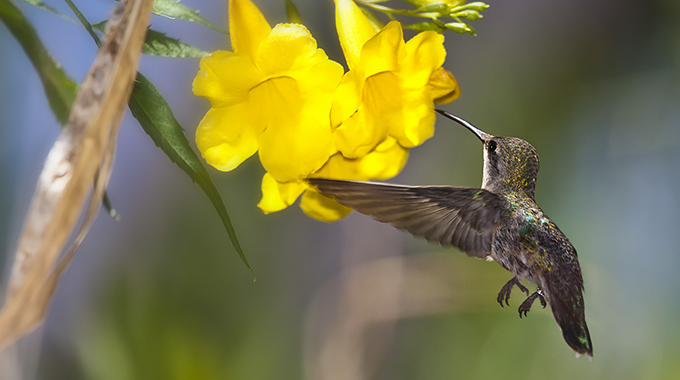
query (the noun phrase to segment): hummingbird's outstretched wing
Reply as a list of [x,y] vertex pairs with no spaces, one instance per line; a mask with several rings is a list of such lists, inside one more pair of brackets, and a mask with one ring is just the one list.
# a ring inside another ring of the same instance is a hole
[[389,223],[397,228],[406,230],[412,234],[446,245],[454,245],[471,256],[484,257],[490,252],[492,237],[500,222],[502,203],[497,195],[486,190],[462,187],[436,186],[405,186],[376,183],[322,179],[309,179],[309,183],[315,186],[322,195],[332,198],[341,204],[368,215],[381,222]]

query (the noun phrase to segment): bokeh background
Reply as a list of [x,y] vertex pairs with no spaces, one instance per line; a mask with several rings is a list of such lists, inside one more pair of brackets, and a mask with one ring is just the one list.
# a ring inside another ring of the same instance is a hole
[[[458,77],[463,97],[445,108],[492,134],[518,136],[533,143],[542,160],[536,200],[568,236],[578,250],[586,284],[586,312],[594,344],[594,360],[575,359],[548,310],[535,306],[526,319],[518,319],[519,292],[511,299],[511,307],[500,308],[494,298],[511,275],[497,265],[468,257],[454,249],[442,249],[356,214],[331,225],[309,219],[296,207],[265,217],[256,207],[263,170],[255,157],[230,174],[210,170],[222,194],[257,279],[256,283],[235,254],[214,210],[200,190],[162,154],[128,114],[122,123],[109,193],[122,218],[120,223],[101,213],[58,288],[45,325],[3,353],[0,363],[0,379],[324,379],[680,379],[680,248],[680,2],[673,0],[488,1],[491,7],[475,25],[479,36],[446,34],[447,68]],[[47,105],[39,79],[22,50],[2,24],[0,31],[0,258],[4,286],[36,179],[59,128]],[[482,157],[480,142],[466,130],[446,120],[438,120],[435,137],[413,151],[406,167],[393,183],[480,186]],[[209,102],[192,96],[191,83],[199,65],[197,60],[142,57],[140,69],[164,94],[190,139]],[[49,13],[21,4],[49,50],[77,82],[83,78],[96,52],[85,30]],[[342,62],[330,0],[297,0],[301,17],[331,58]],[[152,27],[205,50],[228,49],[227,37],[195,24],[153,16]],[[219,25],[225,25],[226,1],[186,0],[182,1]],[[108,0],[76,1],[91,22],[103,20],[115,2]],[[272,24],[285,21],[284,0],[254,0]],[[65,13],[70,12],[62,1],[45,1]]]

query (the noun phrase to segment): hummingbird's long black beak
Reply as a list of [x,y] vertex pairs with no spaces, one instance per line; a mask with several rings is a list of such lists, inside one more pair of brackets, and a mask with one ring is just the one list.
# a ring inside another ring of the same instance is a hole
[[456,116],[445,111],[438,109],[434,109],[439,113],[448,118],[460,124],[465,127],[476,135],[483,143],[488,140],[494,137],[494,136],[486,133],[482,131],[463,119]]

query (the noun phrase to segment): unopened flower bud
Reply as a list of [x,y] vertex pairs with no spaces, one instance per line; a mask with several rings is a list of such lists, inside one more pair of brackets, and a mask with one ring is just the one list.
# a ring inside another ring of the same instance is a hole
[[421,5],[418,9],[419,12],[434,12],[436,13],[444,11],[448,9],[449,5],[446,3],[442,1],[436,1],[430,3]]
[[485,10],[486,9],[490,6],[482,2],[472,2],[474,3],[470,3],[465,6],[468,9],[480,12]]
[[446,28],[436,24],[433,22],[421,22],[413,24],[407,25],[403,27],[406,28],[420,32],[424,31],[428,31],[430,30],[435,31],[438,33],[443,33],[446,29]]
[[483,17],[478,11],[472,10],[463,10],[463,11],[456,13],[455,16],[462,18],[469,21],[475,21],[478,19]]
[[463,23],[453,22],[449,23],[445,23],[445,27],[450,30],[457,33],[463,34],[470,31],[468,30],[472,29],[467,25]]

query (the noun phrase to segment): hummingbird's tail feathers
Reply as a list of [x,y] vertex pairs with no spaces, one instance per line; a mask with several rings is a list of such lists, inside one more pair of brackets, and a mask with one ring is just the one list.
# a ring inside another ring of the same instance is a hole
[[[561,329],[566,342],[574,351],[578,355],[586,354],[591,359],[593,355],[593,351],[591,339],[585,318],[584,306],[584,302],[582,294],[582,289],[571,286],[566,287],[568,289],[565,293],[565,284],[561,283],[556,284],[552,281],[548,281],[548,286],[549,302],[554,317]],[[559,286],[562,289],[554,289]]]
[[314,185],[322,195],[335,199],[338,203],[370,216],[381,222],[389,223],[397,228],[406,230],[412,234],[445,245],[454,245],[469,255],[485,258],[491,250],[491,240],[500,222],[501,202],[497,195],[485,190],[460,187],[438,186],[405,186],[377,183],[312,178],[308,180],[310,184]]

